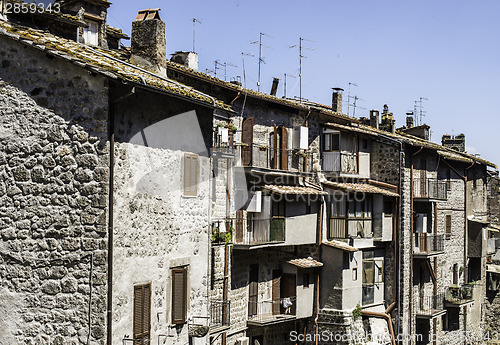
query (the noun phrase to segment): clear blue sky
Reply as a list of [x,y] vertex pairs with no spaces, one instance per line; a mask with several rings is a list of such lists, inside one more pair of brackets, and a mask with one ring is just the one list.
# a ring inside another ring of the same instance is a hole
[[[304,41],[304,46],[315,50],[303,50],[302,85],[302,97],[324,104],[331,104],[331,87],[345,88],[344,99],[346,101],[349,81],[358,85],[351,87],[351,96],[358,96],[356,116],[367,116],[370,109],[381,109],[385,103],[395,115],[398,127],[405,125],[405,113],[413,109],[415,101],[421,97],[428,98],[423,103],[426,114],[422,121],[431,126],[432,141],[440,142],[443,134],[466,134],[466,143],[469,153],[479,153],[482,157],[500,165],[499,139],[500,107],[497,101],[500,94],[500,20],[500,0],[480,0],[475,2],[459,0],[379,1],[367,0],[337,1],[217,1],[160,1],[156,0],[130,1],[116,0],[109,10],[108,23],[130,34],[131,24],[140,8],[162,8],[161,15],[167,26],[167,53],[192,50],[193,26],[192,17],[198,18],[203,24],[196,24],[196,48],[200,61],[200,71],[213,70],[215,60],[239,66],[227,68],[227,80],[242,75],[242,52],[251,53],[254,57],[245,56],[247,87],[257,89],[258,44],[249,43],[259,39],[259,33],[263,32],[273,37],[263,36],[263,43],[271,48],[263,48],[263,56],[266,63],[261,65],[261,91],[269,92],[273,76],[281,79],[278,95],[283,96],[283,74],[298,76],[299,61],[297,49],[288,47],[298,42],[300,36],[315,42]],[[299,95],[298,79],[288,78],[287,93],[289,97]],[[223,70],[218,70],[218,76],[223,78]]]

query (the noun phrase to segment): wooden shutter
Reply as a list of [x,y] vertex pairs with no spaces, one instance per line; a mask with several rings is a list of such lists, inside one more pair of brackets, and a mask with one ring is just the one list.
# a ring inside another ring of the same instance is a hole
[[244,219],[244,214],[243,210],[237,210],[236,213],[236,232],[235,237],[236,243],[242,243],[244,238],[244,224],[243,217]]
[[181,324],[186,322],[187,306],[187,268],[177,268],[172,270],[172,324]]
[[151,285],[149,284],[134,286],[133,328],[133,333],[134,345],[143,345],[150,344],[150,329],[151,307]]
[[451,238],[452,231],[451,228],[451,215],[446,215],[445,221],[445,225],[446,237],[447,239]]
[[241,152],[242,166],[251,166],[252,162],[252,152],[253,136],[254,118],[252,117],[243,121],[242,128],[242,133],[241,141],[242,143]]
[[258,291],[258,272],[259,268],[258,264],[251,264],[249,272],[249,288],[248,311],[248,315],[251,316],[257,315]]
[[197,196],[198,174],[198,155],[194,154],[190,154],[186,153],[184,157],[184,195],[189,196]]
[[272,273],[272,311],[273,315],[279,315],[280,313],[280,296],[281,298],[280,290],[281,278],[282,274],[282,270],[273,270]]
[[278,168],[278,155],[279,157],[278,150],[278,129],[275,123],[274,125],[273,140],[272,144],[273,146],[272,157],[272,161],[271,168],[276,169]]
[[279,167],[283,170],[288,170],[288,133],[287,129],[283,126],[281,126],[280,129],[281,134],[280,137],[281,167]]
[[421,161],[420,180],[420,197],[427,197],[427,174],[426,167],[427,165],[425,160],[423,158]]

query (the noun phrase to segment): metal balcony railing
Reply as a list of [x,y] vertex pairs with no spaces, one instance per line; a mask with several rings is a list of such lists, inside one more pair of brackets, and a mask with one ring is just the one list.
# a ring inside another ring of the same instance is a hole
[[444,300],[445,296],[444,291],[435,295],[426,295],[428,296],[420,295],[415,301],[416,307],[415,309],[417,314],[427,316],[432,316],[444,310]]
[[313,164],[313,155],[309,150],[287,149],[280,149],[271,147],[267,145],[261,145],[255,144],[249,145],[243,144],[235,145],[236,156],[240,159],[236,164],[240,166],[246,166],[258,168],[275,169],[287,171],[304,172],[311,172]]
[[428,255],[438,253],[444,251],[444,235],[433,235],[426,233],[415,233],[415,237],[414,254],[424,254]]
[[473,289],[474,285],[470,284],[459,286],[451,286],[447,289],[445,298],[446,302],[453,304],[457,304],[458,305],[470,302],[473,300]]
[[216,300],[210,302],[210,327],[228,326],[230,323],[230,301],[224,301]]
[[447,186],[446,181],[441,181],[437,179],[427,178],[428,179],[414,178],[413,181],[413,197],[416,198],[439,199],[443,200],[447,199]]
[[323,171],[328,172],[332,172],[350,174],[357,174],[359,171],[359,152],[323,152],[322,163],[322,167]]
[[231,219],[232,226],[235,230],[233,237],[233,243],[241,245],[260,245],[284,242],[285,240],[285,218],[277,217],[266,219],[253,218],[247,217],[249,218],[241,218]]
[[249,308],[257,312],[255,315],[249,315],[249,321],[256,322],[266,322],[274,320],[285,319],[286,321],[286,317],[292,317],[296,315],[296,302],[297,300],[295,296],[291,297],[271,300],[252,302],[249,303]]

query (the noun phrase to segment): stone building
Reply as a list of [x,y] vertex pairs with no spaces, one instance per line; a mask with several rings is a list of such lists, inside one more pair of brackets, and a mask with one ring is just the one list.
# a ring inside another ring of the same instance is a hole
[[[494,308],[484,304],[487,255],[493,255],[485,236],[496,204],[491,162],[428,141],[428,125],[396,129],[394,116],[385,105],[380,120],[378,110],[370,110],[370,118],[357,120],[342,113],[342,89],[334,89],[331,106],[276,97],[277,78],[269,95],[198,72],[195,53],[178,52],[167,62],[165,26],[157,9],[140,10],[132,26],[131,49],[121,49],[120,40],[129,38],[106,23],[107,0],[56,1],[62,12],[41,11],[32,15],[0,12],[0,232],[1,327],[0,344],[288,344],[299,335],[318,337],[326,343],[357,343],[369,340],[367,334],[378,336],[387,343],[426,344],[436,338],[451,345],[464,330],[484,331],[484,313],[494,319]],[[15,0],[1,0],[3,10]],[[404,338],[415,333],[423,334],[421,339]]]

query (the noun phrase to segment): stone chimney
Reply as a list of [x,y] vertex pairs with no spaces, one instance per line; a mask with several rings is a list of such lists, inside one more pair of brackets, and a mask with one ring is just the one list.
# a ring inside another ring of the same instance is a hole
[[183,65],[185,67],[198,71],[198,57],[197,53],[193,52],[189,52],[179,51],[175,53],[171,57],[170,61]]
[[274,77],[273,80],[272,86],[270,94],[273,96],[276,96],[279,83],[279,78]]
[[406,122],[406,128],[412,128],[414,125],[414,120],[413,115],[409,115],[413,113],[407,113]]
[[377,110],[370,110],[370,126],[374,128],[379,129],[379,111]]
[[166,55],[166,28],[165,24],[160,18],[159,13],[160,9],[146,9],[139,11],[137,16],[132,25],[131,50],[132,54],[131,58],[132,62],[145,68],[166,75],[166,66],[167,62]]
[[332,88],[333,91],[332,96],[332,109],[333,111],[338,113],[342,113],[342,92],[345,91],[341,88]]

